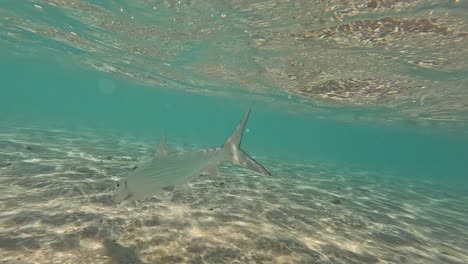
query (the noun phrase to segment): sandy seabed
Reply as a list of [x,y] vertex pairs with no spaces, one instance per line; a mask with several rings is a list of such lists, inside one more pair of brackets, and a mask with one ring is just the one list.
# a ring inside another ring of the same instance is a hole
[[264,177],[234,166],[222,166],[218,177],[202,175],[191,183],[191,188],[181,191],[167,192],[163,200],[152,198],[125,206],[117,206],[112,202],[111,193],[116,180],[125,175],[150,156],[156,143],[128,137],[107,136],[89,131],[48,130],[35,128],[11,128],[0,128],[0,263],[425,263],[468,263],[468,193],[466,189],[455,189],[416,179],[405,179],[357,169],[339,167],[328,164],[290,164],[258,158],[272,173],[274,177]]

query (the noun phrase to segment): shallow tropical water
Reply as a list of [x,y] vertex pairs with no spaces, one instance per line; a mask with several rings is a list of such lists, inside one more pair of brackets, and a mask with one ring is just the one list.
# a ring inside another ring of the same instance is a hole
[[[468,89],[468,10],[467,1],[343,1],[151,1],[9,0],[0,2],[0,263],[468,263],[468,137]],[[114,184],[152,156],[159,138],[165,134],[171,148],[180,152],[222,145],[252,102],[254,106],[241,147],[270,171],[273,177],[265,177],[230,164],[222,164],[219,177],[201,174],[187,189],[166,192],[161,196],[118,207],[111,198]]]
[[116,178],[127,173],[152,154],[151,141],[81,130],[72,131],[35,128],[1,129],[1,194],[2,218],[0,246],[0,257],[7,263],[162,263],[188,262],[193,263],[395,263],[464,263],[468,258],[467,202],[468,198],[466,190],[417,179],[404,178],[324,163],[311,164],[287,163],[260,157],[275,177],[259,176],[231,166],[223,166],[219,177],[201,176],[192,183],[191,191],[168,193],[169,202],[150,199],[133,206],[116,207],[111,198],[110,191]]

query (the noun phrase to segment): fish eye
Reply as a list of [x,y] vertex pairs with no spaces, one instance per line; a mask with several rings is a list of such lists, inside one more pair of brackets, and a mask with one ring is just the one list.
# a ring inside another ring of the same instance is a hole
[[121,185],[118,183],[115,185],[118,187]]

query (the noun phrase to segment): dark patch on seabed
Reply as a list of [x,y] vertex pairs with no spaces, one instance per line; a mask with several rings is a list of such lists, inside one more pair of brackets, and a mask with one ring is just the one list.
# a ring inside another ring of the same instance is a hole
[[111,191],[115,180],[129,172],[140,162],[149,157],[155,142],[140,142],[84,131],[71,131],[9,128],[0,130],[0,263],[348,263],[468,263],[468,206],[468,192],[420,181],[321,164],[284,164],[277,162],[263,162],[273,173],[274,177],[261,177],[236,167],[222,167],[220,177],[201,176],[192,183],[191,191],[168,191],[169,202],[150,199],[127,206],[116,207],[111,201]]

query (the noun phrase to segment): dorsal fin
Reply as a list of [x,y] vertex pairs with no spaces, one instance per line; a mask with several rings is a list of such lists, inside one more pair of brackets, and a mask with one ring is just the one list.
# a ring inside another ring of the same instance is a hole
[[156,150],[153,156],[154,159],[165,156],[169,154],[169,148],[166,141],[166,137],[164,136],[162,136],[156,148]]

